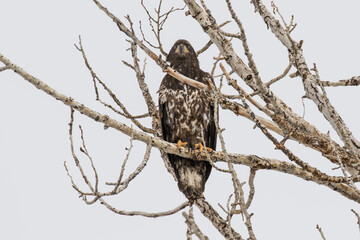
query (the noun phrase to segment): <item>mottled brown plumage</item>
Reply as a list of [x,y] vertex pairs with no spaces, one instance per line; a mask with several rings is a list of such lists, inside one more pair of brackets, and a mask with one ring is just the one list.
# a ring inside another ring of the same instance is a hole
[[[163,137],[168,142],[176,143],[180,140],[188,143],[191,148],[200,142],[215,150],[216,146],[216,129],[214,121],[214,107],[208,92],[193,87],[183,83],[167,74],[163,79],[159,91],[159,108]],[[176,155],[169,154],[169,159],[178,180],[178,187],[185,195],[190,200],[194,200],[202,195],[204,191],[205,185],[211,171],[211,165],[205,161],[199,161],[180,157]],[[188,41],[184,40],[178,40],[169,52],[167,59],[171,67],[186,76],[193,79],[206,84],[210,81],[212,85],[214,83],[209,74],[200,69],[198,60],[195,51]]]

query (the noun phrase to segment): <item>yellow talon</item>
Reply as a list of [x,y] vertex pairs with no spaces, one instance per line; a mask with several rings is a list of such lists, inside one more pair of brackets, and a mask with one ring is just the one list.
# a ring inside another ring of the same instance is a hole
[[[204,149],[204,147],[202,143],[200,142],[196,144],[195,145],[195,149],[199,149],[199,150],[201,153]],[[212,149],[208,147],[206,147],[206,150],[209,152],[213,152],[213,149]]]
[[204,148],[204,147],[201,142],[196,144],[195,145],[195,149],[199,149],[200,152],[202,152]]
[[180,149],[182,147],[187,147],[188,145],[188,143],[187,142],[183,142],[180,140],[178,140],[177,145],[178,149]]

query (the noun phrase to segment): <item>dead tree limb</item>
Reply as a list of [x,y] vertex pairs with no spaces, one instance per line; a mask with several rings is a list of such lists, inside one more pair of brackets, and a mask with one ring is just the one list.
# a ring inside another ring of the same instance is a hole
[[360,164],[359,160],[360,150],[360,143],[353,135],[343,120],[327,98],[318,88],[320,80],[317,76],[311,73],[309,68],[303,55],[303,51],[301,48],[302,44],[297,42],[291,38],[289,33],[284,29],[280,23],[271,13],[262,2],[261,0],[254,0],[250,2],[255,6],[255,9],[263,19],[265,23],[279,40],[288,50],[294,58],[296,68],[303,81],[304,88],[307,97],[313,101],[325,118],[332,126],[346,146],[353,153],[352,164],[357,169],[358,174]]
[[[68,106],[90,118],[109,127],[116,129],[129,136],[134,135],[134,140],[138,140],[148,144],[151,143],[153,147],[161,149],[167,153],[174,154],[188,158],[196,158],[200,160],[207,160],[207,155],[205,154],[199,155],[186,151],[179,152],[177,145],[165,141],[159,138],[151,136],[142,132],[135,130],[128,126],[113,119],[108,116],[95,111],[76,101],[72,98],[58,92],[37,78],[29,74],[22,69],[11,62],[0,53],[0,61],[2,62],[17,74],[35,86],[35,87],[67,105]],[[304,179],[313,181],[319,184],[324,185],[338,192],[344,196],[350,199],[360,203],[360,195],[345,183],[349,180],[344,177],[328,177],[333,180],[330,182],[325,182],[317,177],[306,171],[291,164],[276,160],[263,159],[253,155],[249,156],[238,154],[229,154],[230,161],[235,163],[242,164],[249,166],[255,166],[260,169],[273,169],[282,172],[291,174],[300,177]],[[216,152],[211,157],[214,162],[219,161],[224,161],[225,157],[222,152]],[[352,178],[354,182],[360,181],[360,177],[353,176]]]

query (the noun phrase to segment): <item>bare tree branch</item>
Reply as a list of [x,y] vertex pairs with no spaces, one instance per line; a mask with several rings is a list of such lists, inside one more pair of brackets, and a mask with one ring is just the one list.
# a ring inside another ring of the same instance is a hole
[[231,240],[243,240],[239,233],[238,233],[232,228],[227,226],[226,222],[212,206],[202,198],[198,198],[195,202],[196,205],[205,217],[207,217],[214,226],[226,239]]
[[171,210],[157,213],[150,213],[139,211],[129,211],[119,210],[113,207],[106,202],[101,198],[98,200],[106,207],[113,212],[121,215],[134,216],[141,216],[145,217],[154,218],[160,217],[167,216],[174,214],[180,211],[186,207],[189,206],[189,202],[185,202],[177,207]]
[[[97,0],[93,0],[97,7],[113,20],[120,30],[129,38],[132,62],[122,62],[134,71],[138,84],[147,107],[147,113],[136,116],[129,113],[123,104],[106,84],[97,75],[89,63],[79,35],[79,44],[74,46],[81,52],[84,62],[92,77],[96,99],[105,107],[122,116],[131,120],[140,130],[131,127],[106,115],[89,108],[72,98],[58,92],[37,78],[31,75],[0,54],[0,61],[5,64],[0,71],[12,70],[33,85],[71,108],[69,135],[71,152],[75,165],[81,176],[82,185],[77,185],[65,161],[64,166],[72,185],[86,204],[100,203],[116,214],[131,216],[141,216],[153,218],[174,214],[189,206],[189,214],[182,212],[187,228],[186,237],[190,240],[194,234],[200,239],[209,239],[201,231],[194,220],[193,204],[197,206],[202,213],[226,239],[244,239],[232,225],[232,216],[241,215],[250,239],[256,240],[251,219],[253,214],[249,210],[255,195],[255,175],[257,170],[272,170],[295,176],[327,187],[360,204],[360,192],[355,183],[360,182],[360,143],[353,135],[329,100],[325,87],[360,86],[360,76],[355,76],[349,79],[336,82],[322,81],[317,67],[309,68],[303,55],[302,45],[303,41],[296,42],[290,35],[297,25],[292,15],[288,24],[273,1],[271,3],[273,15],[260,0],[251,0],[256,12],[262,17],[267,26],[284,46],[289,55],[289,63],[283,73],[267,82],[263,82],[250,49],[242,22],[232,7],[232,0],[224,0],[232,19],[236,23],[239,32],[226,31],[220,28],[231,21],[219,25],[204,0],[184,0],[188,10],[186,16],[191,15],[199,24],[210,39],[196,54],[204,52],[214,43],[219,50],[218,57],[214,57],[214,61],[210,76],[213,77],[218,64],[223,73],[214,77],[220,77],[220,88],[212,88],[210,84],[205,84],[185,76],[171,68],[160,56],[167,56],[161,40],[161,32],[171,13],[185,9],[172,7],[166,12],[161,11],[163,0],[158,0],[158,6],[154,10],[155,14],[149,11],[142,0],[141,5],[145,11],[151,31],[156,39],[155,44],[145,35],[140,21],[141,40],[136,36],[133,23],[129,15],[125,16],[128,27]],[[172,210],[154,213],[120,210],[109,203],[108,198],[119,194],[128,187],[131,181],[140,174],[147,164],[153,147],[159,149],[168,171],[177,179],[166,154],[173,154],[196,161],[207,161],[217,170],[231,175],[233,192],[227,199],[226,207],[219,205],[226,215],[226,220],[207,202],[203,196],[191,202],[187,201]],[[146,58],[142,63],[138,58],[137,47],[143,50],[162,70],[183,83],[209,92],[215,106],[215,123],[222,150],[210,153],[194,151],[190,149],[180,149],[177,145],[160,139],[162,134],[159,113],[145,81]],[[101,191],[100,178],[91,155],[86,146],[83,127],[79,126],[81,143],[80,152],[84,154],[78,156],[73,138],[74,110],[100,123],[106,128],[114,128],[129,137],[130,144],[116,178],[109,182],[105,182],[106,191]],[[259,157],[255,155],[246,155],[228,152],[218,118],[218,105],[252,121],[272,143],[277,150],[281,150],[291,162]],[[296,70],[290,77],[301,76],[306,97],[312,100],[326,119],[337,133],[344,145],[337,144],[329,135],[322,133],[314,126],[298,115],[270,90],[270,85],[287,76],[293,65]],[[328,174],[295,155],[285,144],[288,139],[296,141],[319,152],[332,163],[337,165],[343,174]],[[130,157],[134,139],[146,143],[146,150],[141,162],[133,172],[125,177],[125,169]],[[246,182],[241,182],[235,169],[235,164],[247,166],[251,169],[248,180],[249,190],[247,197],[243,187]],[[247,63],[242,60],[232,46],[232,41],[241,40]],[[224,75],[231,88],[237,91],[237,95],[221,92]],[[114,106],[101,100],[99,92],[104,90],[118,106]],[[153,127],[149,128],[141,124],[138,118],[151,117]],[[238,77],[253,90],[252,94],[247,94],[237,81]],[[81,156],[90,162],[91,167],[89,171],[82,166]],[[220,61],[226,60],[231,69],[229,73]],[[226,163],[227,170],[216,166],[218,162]],[[358,226],[360,231],[360,215],[352,209],[358,220]],[[326,239],[320,227],[316,225],[322,239]],[[258,117],[253,110],[253,106],[261,111]],[[273,135],[269,130],[278,134],[284,138],[278,141],[278,135]],[[150,48],[156,49],[161,55],[154,53]],[[260,101],[255,100],[254,95],[260,96]],[[280,17],[280,21],[274,18],[277,13]],[[98,83],[103,87],[98,90]]]
[[[243,185],[238,178],[233,166],[233,164],[231,163],[225,147],[225,143],[221,132],[220,129],[217,116],[217,113],[215,113],[215,122],[218,133],[219,138],[221,143],[222,149],[225,154],[225,159],[228,165],[229,171],[231,172],[234,190],[235,201],[232,208],[230,212],[230,217],[229,221],[230,221],[232,213],[236,213],[236,205],[239,204],[241,209],[240,208],[241,213],[246,216],[245,217],[246,219],[245,224],[248,230],[249,235],[251,239],[256,240],[256,238],[252,227],[251,218],[252,215],[248,213],[244,197],[244,192],[242,187]],[[227,78],[230,78],[230,76],[220,62],[220,66],[224,73]],[[241,89],[239,93],[240,95],[244,96],[243,90]],[[217,97],[214,101],[216,102],[215,107],[217,103]]]
[[258,109],[266,114],[271,117],[274,114],[271,112],[266,108],[262,106],[249,95],[237,84],[235,80],[231,78],[229,74],[226,70],[224,66],[220,62],[220,67],[222,70],[225,76],[228,81],[229,85],[230,85],[236,90],[242,94],[243,94],[246,99],[254,105]]
[[[206,51],[213,43],[210,39],[205,45],[205,46],[198,50],[196,53],[197,56]],[[219,25],[219,27],[225,26],[227,24],[231,22],[229,21],[227,21]]]
[[9,68],[8,66],[2,66],[4,67],[0,67],[0,72],[10,69]]
[[[80,151],[84,153],[88,158],[90,160],[91,166],[94,172],[95,178],[95,189],[94,187],[95,192],[98,192],[98,188],[99,180],[98,174],[96,168],[95,168],[93,160],[89,153],[85,144],[84,135],[83,130],[81,126],[79,126],[79,128],[81,132],[81,138],[83,147],[79,149],[81,150]],[[73,110],[71,110],[72,112],[72,118],[73,116]]]
[[[122,182],[123,177],[125,169],[126,164],[129,158],[131,151],[133,148],[133,135],[132,133],[130,140],[130,145],[128,149],[127,147],[127,153],[122,165],[121,168],[120,174],[118,179],[116,183],[105,183],[108,185],[115,185],[114,190],[111,192],[115,193],[117,192],[120,185],[124,185],[124,182]],[[147,158],[146,158],[144,159],[149,159]],[[133,179],[132,177],[131,180]],[[130,182],[129,180],[128,182]]]
[[152,127],[154,131],[155,131],[157,136],[160,136],[160,120],[157,109],[156,108],[155,103],[152,98],[147,85],[145,82],[145,75],[144,70],[142,71],[141,72],[139,64],[138,62],[136,42],[131,42],[131,49],[133,60],[134,66],[133,70],[134,69],[138,81],[139,87],[141,90],[146,103],[148,108],[149,114],[151,115],[152,119]]
[[108,16],[116,23],[120,30],[121,31],[123,32],[129,37],[152,59],[161,67],[163,71],[175,78],[191,86],[211,92],[211,89],[208,88],[208,86],[202,83],[195,80],[189,78],[179,73],[170,67],[169,67],[167,63],[150,50],[149,48],[145,46],[145,44],[136,37],[130,29],[126,28],[126,26],[114,15],[110,12],[104,7],[96,0],[92,1]]
[[236,206],[241,200],[240,199],[242,188],[242,186],[236,172],[227,152],[225,145],[224,139],[219,125],[218,112],[218,98],[220,94],[220,89],[219,89],[215,97],[215,102],[214,121],[216,126],[216,130],[220,141],[222,150],[224,154],[224,159],[227,164],[228,169],[231,175],[231,179],[232,181],[234,194],[235,198],[233,207],[231,211],[229,211],[229,218],[228,216],[229,223],[227,227],[231,233],[231,227],[230,223],[231,217],[233,212],[235,212]]
[[[75,45],[77,49],[81,52],[86,66],[90,72],[92,76],[96,95],[96,100],[103,104],[105,106],[111,109],[115,112],[129,119],[138,127],[143,131],[149,133],[153,133],[153,130],[144,126],[138,121],[128,112],[126,108],[111,90],[97,75],[93,70],[89,63],[85,53],[85,51],[83,47],[81,38],[79,35],[79,46]],[[123,113],[119,111],[109,104],[106,103],[101,100],[100,97],[96,83],[97,80],[103,87],[116,104],[122,109]],[[133,68],[136,69],[136,67]]]
[[[256,92],[261,91],[260,95],[266,103],[271,103],[270,109],[277,113],[272,116],[272,120],[281,128],[283,132],[281,135],[286,136],[291,132],[293,132],[292,137],[298,141],[319,151],[326,157],[334,163],[338,164],[336,158],[331,154],[332,150],[330,145],[331,139],[295,113],[282,101],[274,95],[265,84],[262,83],[258,77],[255,78],[252,73],[237,55],[226,38],[220,32],[213,17],[206,12],[193,0],[185,0],[185,2],[188,6],[191,14],[198,22],[211,39],[217,46],[227,62],[238,75]],[[341,148],[338,144],[334,144],[342,154],[341,155],[343,163],[349,166],[349,168],[356,168],[357,166],[354,160],[355,154],[346,150]],[[249,52],[247,55],[250,61],[251,54]],[[302,131],[293,131],[297,129],[302,129]],[[247,49],[245,45],[245,51]]]
[[[275,122],[283,129],[283,133],[280,135],[287,136],[289,132],[293,132],[292,137],[298,141],[319,151],[330,160],[334,163],[338,164],[335,157],[331,155],[330,139],[324,134],[322,134],[314,127],[297,115],[281,101],[274,96],[264,85],[257,81],[265,91],[262,95],[262,98],[266,96],[267,100],[265,101],[271,101],[277,108],[280,112],[272,117]],[[191,11],[193,11],[192,15],[196,17],[200,24],[206,24],[202,26],[207,33],[211,36],[218,36],[219,32],[214,24],[217,24],[210,14],[209,18],[205,12],[201,14],[201,10],[197,4],[189,0],[190,1],[185,1],[190,8]],[[154,54],[134,36],[130,33],[132,32],[126,28],[119,19],[118,19],[95,0],[94,1],[99,7],[103,11],[116,22],[122,32],[134,39],[135,42],[139,44],[139,46],[163,68],[169,69],[162,63],[165,63]],[[354,162],[353,160],[354,154],[343,149],[339,145],[335,144],[341,154],[343,161],[349,168],[353,168]],[[226,47],[226,39],[222,38],[223,42],[219,41],[219,39],[211,39],[216,42],[219,48],[226,52],[225,56],[237,56],[232,49],[231,46]],[[246,67],[242,62],[236,61],[231,61],[233,64],[232,68],[241,76],[240,70]],[[206,89],[205,86],[197,86],[197,84],[192,84],[192,79],[185,79],[190,81],[185,83],[187,83],[195,87]],[[182,78],[179,76],[170,69],[168,73],[176,78]],[[252,84],[251,78],[246,82],[257,89],[255,85]],[[286,117],[287,121],[284,121],[282,114],[288,115]],[[292,131],[299,128],[303,129],[302,133],[301,131]],[[207,27],[207,24],[212,24],[212,27]],[[241,66],[235,66],[237,62]]]
[[246,202],[246,208],[247,210],[250,206],[254,197],[255,193],[255,189],[254,180],[256,172],[256,170],[252,168],[250,168],[250,172],[248,184],[249,184],[250,191],[249,192],[248,198]]
[[[124,124],[113,119],[106,115],[101,114],[88,108],[84,105],[65,95],[57,92],[39,79],[29,74],[11,62],[2,55],[0,53],[0,61],[8,66],[17,73],[36,87],[58,100],[98,122],[102,123],[106,126],[116,129],[129,136],[133,133],[134,135],[134,140],[142,141],[148,144],[151,142],[152,146],[163,150],[167,153],[174,154],[188,158],[193,158],[201,160],[206,160],[207,158],[206,154],[196,154],[184,151],[179,152],[176,144],[169,143],[159,138],[153,137],[141,132],[132,129]],[[304,179],[313,181],[319,184],[324,185],[338,192],[348,198],[360,203],[360,195],[348,186],[346,186],[347,179],[343,177],[325,177],[331,182],[324,182],[324,180],[319,179],[318,176],[307,172],[291,164],[280,161],[269,161],[269,159],[264,160],[256,156],[250,157],[246,155],[236,154],[229,154],[230,161],[239,164],[243,164],[249,166],[255,166],[260,169],[273,169],[282,172],[291,174],[300,177]],[[224,161],[225,158],[223,152],[216,152],[211,157],[213,162],[220,161]],[[354,176],[352,181],[357,182],[360,180],[358,176]]]
[[359,86],[360,84],[360,76],[355,76],[349,79],[344,80],[340,80],[337,82],[324,81],[320,81],[321,85],[325,87],[330,87],[347,86]]
[[[148,144],[146,152],[144,158],[143,162],[133,173],[129,175],[128,179],[121,183],[121,179],[123,175],[123,171],[127,158],[126,158],[122,167],[119,179],[115,186],[113,191],[106,193],[102,193],[98,192],[98,183],[99,181],[97,172],[95,167],[86,147],[82,129],[81,130],[81,136],[83,147],[81,150],[89,159],[91,162],[92,168],[95,174],[95,188],[94,188],[82,167],[75,153],[72,133],[74,117],[73,116],[75,110],[71,109],[71,120],[69,124],[69,131],[71,146],[72,155],[76,165],[80,171],[83,178],[92,193],[86,193],[80,190],[73,180],[72,175],[71,177],[65,161],[64,165],[67,173],[71,180],[73,187],[77,190],[84,201],[88,204],[92,204],[98,201],[110,210],[120,215],[135,216],[135,215],[153,218],[171,215],[183,209],[189,205],[188,201],[184,203],[172,210],[156,213],[150,213],[139,211],[129,211],[119,210],[115,208],[105,201],[103,197],[105,196],[114,195],[119,193],[126,188],[130,181],[134,179],[141,171],[145,165],[150,156],[151,144]],[[92,200],[88,201],[87,196],[95,196]],[[122,187],[119,189],[120,181]]]
[[286,76],[289,72],[293,64],[293,62],[290,56],[289,57],[289,64],[286,68],[283,73],[266,83],[267,87],[268,87],[272,84],[280,80]]
[[232,68],[236,70],[240,77],[246,81],[250,81],[252,78],[252,72],[244,63],[234,52],[230,43],[219,31],[219,28],[214,19],[208,16],[206,12],[193,0],[183,0],[188,5],[190,14],[198,21],[203,29],[209,36],[212,42],[216,44],[220,51],[223,56],[225,56],[227,63],[232,66]]
[[209,238],[201,232],[200,228],[197,225],[194,220],[193,214],[192,211],[192,207],[190,207],[189,214],[185,213],[187,212],[182,212],[183,217],[185,218],[185,222],[190,230],[201,240],[209,240]]
[[261,0],[254,0],[250,2],[255,6],[255,10],[260,14],[267,26],[289,51],[293,55],[296,67],[299,73],[302,78],[306,96],[310,99],[317,105],[319,110],[335,130],[348,149],[352,151],[355,159],[353,159],[353,164],[359,171],[360,161],[359,163],[360,147],[360,143],[355,138],[350,131],[343,120],[335,109],[331,104],[328,98],[317,89],[318,84],[320,81],[317,76],[311,73],[304,58],[302,49],[301,48],[302,42],[298,43],[290,37],[289,31],[283,28],[281,25],[267,9]]
[[[176,8],[172,7],[171,9],[164,13],[161,12],[162,2],[162,0],[159,1],[158,7],[159,8],[155,9],[156,17],[152,17],[152,16],[146,6],[144,5],[143,0],[141,0],[141,4],[146,13],[148,17],[149,24],[154,35],[157,40],[158,47],[152,44],[147,40],[146,39],[141,28],[141,21],[140,23],[140,27],[143,38],[144,41],[151,46],[156,49],[159,49],[162,54],[163,54],[166,58],[167,54],[163,49],[161,39],[161,32],[166,21],[171,13],[178,11],[184,10],[185,6],[182,8]],[[156,27],[153,27],[155,23]]]
[[[305,170],[310,172],[318,176],[322,176],[326,178],[326,180],[329,176],[325,177],[325,176],[327,174],[322,173],[318,170],[317,169],[312,167],[308,164],[301,160],[297,157],[288,149],[282,144],[284,143],[279,143],[267,130],[266,128],[262,126],[259,120],[257,120],[255,115],[250,109],[245,102],[245,96],[243,92],[239,90],[239,94],[248,113],[254,120],[256,122],[256,126],[258,126],[262,131],[274,144],[277,148],[278,149],[282,150],[289,158],[289,159],[293,161],[300,166]],[[227,73],[224,67],[222,67],[222,69],[230,84],[231,83],[234,87],[234,82]]]

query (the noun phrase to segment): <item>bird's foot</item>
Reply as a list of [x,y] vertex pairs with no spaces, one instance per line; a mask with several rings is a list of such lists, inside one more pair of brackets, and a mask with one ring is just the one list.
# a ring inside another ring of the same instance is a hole
[[196,144],[195,145],[195,150],[198,149],[199,149],[200,153],[202,153],[204,149],[206,149],[206,151],[210,153],[214,152],[214,150],[208,147],[205,148],[202,143],[200,142]]
[[177,146],[179,150],[179,152],[181,147],[188,148],[189,150],[189,146],[187,142],[183,142],[180,140],[178,140],[177,145]]

